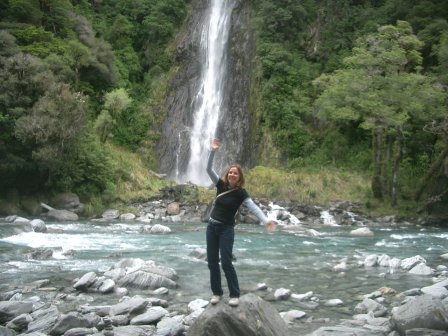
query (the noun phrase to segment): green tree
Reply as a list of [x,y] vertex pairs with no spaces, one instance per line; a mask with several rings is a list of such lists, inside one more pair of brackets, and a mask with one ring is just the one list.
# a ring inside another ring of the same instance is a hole
[[386,195],[390,196],[392,204],[395,205],[398,191],[399,169],[407,139],[412,134],[412,130],[416,127],[421,129],[426,122],[441,115],[444,95],[440,88],[433,84],[430,78],[419,73],[422,58],[418,50],[422,44],[413,33],[408,22],[399,21],[396,26],[381,26],[376,33],[359,40],[351,55],[344,59],[345,68],[328,75],[321,75],[314,83],[323,90],[315,104],[319,114],[323,118],[335,120],[340,123],[356,121],[361,128],[371,132],[373,160],[372,191],[375,198],[381,198]]
[[31,113],[18,118],[15,124],[15,135],[22,143],[30,145],[33,149],[33,157],[38,163],[48,171],[50,182],[53,175],[65,165],[73,150],[77,146],[80,134],[84,129],[86,125],[86,98],[82,94],[71,91],[70,87],[66,84],[56,83],[32,106]]
[[98,117],[95,122],[95,129],[100,139],[103,144],[112,134],[112,130],[117,120],[120,116],[123,111],[127,109],[131,101],[126,91],[122,88],[120,88],[107,93],[106,92],[105,99],[104,108]]

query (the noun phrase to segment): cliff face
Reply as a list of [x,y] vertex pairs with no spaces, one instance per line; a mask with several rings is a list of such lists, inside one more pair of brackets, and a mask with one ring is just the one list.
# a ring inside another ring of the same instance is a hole
[[[237,162],[245,166],[252,166],[257,156],[254,133],[255,129],[255,119],[251,110],[251,78],[253,58],[255,53],[254,46],[253,34],[250,28],[250,1],[236,0],[231,15],[231,25],[229,35],[229,40],[226,47],[227,52],[226,63],[227,71],[224,88],[223,99],[220,110],[216,134],[222,141],[222,147],[216,161],[215,170],[220,173],[224,167],[233,162]],[[201,40],[209,13],[209,0],[197,0],[192,3],[192,11],[183,31],[178,35],[174,57],[176,64],[176,71],[169,84],[169,90],[165,106],[167,114],[161,133],[161,138],[157,147],[160,165],[160,172],[166,173],[170,178],[174,178],[186,170],[190,153],[190,131],[193,125],[194,111],[194,98],[198,91],[203,69],[202,65],[204,61]]]
[[250,6],[249,1],[242,0],[238,2],[233,11],[229,45],[229,62],[228,66],[229,72],[228,110],[226,115],[221,118],[218,134],[227,141],[227,163],[233,162],[237,162],[247,167],[255,166],[258,155],[258,148],[260,141],[257,137],[256,117],[254,108],[255,104],[255,98],[251,93],[253,85],[252,81],[255,51],[255,43],[253,33],[250,27]]

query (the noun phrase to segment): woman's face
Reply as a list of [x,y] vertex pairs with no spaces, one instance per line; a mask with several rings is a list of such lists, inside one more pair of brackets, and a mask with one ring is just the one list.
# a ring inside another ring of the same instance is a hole
[[228,172],[227,175],[227,177],[230,187],[233,187],[232,188],[236,186],[240,179],[240,175],[238,170],[237,167],[231,167]]

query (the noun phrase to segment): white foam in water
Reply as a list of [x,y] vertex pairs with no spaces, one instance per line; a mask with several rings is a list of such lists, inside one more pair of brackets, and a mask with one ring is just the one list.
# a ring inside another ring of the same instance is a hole
[[325,210],[320,213],[320,217],[325,225],[332,226],[339,226],[334,218],[329,212],[330,211]]
[[69,250],[102,250],[106,247],[109,249],[120,249],[124,248],[129,249],[138,249],[136,246],[130,243],[122,243],[119,236],[113,237],[109,237],[105,240],[103,235],[97,234],[84,235],[70,234],[56,234],[48,233],[24,232],[17,235],[4,238],[0,240],[9,243],[37,248],[45,247],[50,248],[62,248],[62,251],[56,251],[53,258],[63,258],[62,253]]
[[355,223],[358,221],[355,219],[356,216],[353,212],[347,211],[346,212],[346,213],[354,224]]
[[393,239],[399,240],[410,239],[424,238],[425,235],[423,234],[392,234],[390,237]]
[[[268,212],[268,216],[267,214],[268,219],[276,221],[281,225],[290,224],[294,225],[298,225],[301,223],[299,219],[284,208],[271,202],[270,201],[269,206],[270,210]],[[288,218],[289,222],[290,223],[284,223],[286,222],[277,219],[277,218],[279,214],[281,214],[283,218],[284,217]]]
[[388,241],[384,240],[385,239],[381,240],[376,243],[375,242],[375,246],[379,246],[393,248],[400,248],[404,245],[402,243],[394,242],[386,242]]

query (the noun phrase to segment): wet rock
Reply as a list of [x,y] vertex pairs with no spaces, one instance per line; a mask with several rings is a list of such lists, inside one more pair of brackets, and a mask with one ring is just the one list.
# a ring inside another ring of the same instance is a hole
[[418,264],[422,263],[426,264],[426,260],[422,257],[418,255],[413,257],[403,259],[401,262],[401,268],[405,270],[409,270],[411,269]]
[[338,299],[330,299],[332,300],[328,300],[323,303],[326,306],[331,307],[335,307],[344,305],[344,302],[342,300]]
[[193,323],[188,331],[189,336],[209,335],[260,336],[281,336],[288,335],[288,329],[285,322],[273,306],[268,303],[257,296],[252,294],[248,294],[240,297],[240,303],[238,307],[231,307],[224,302],[221,302],[216,305],[209,305],[205,310]]
[[296,320],[298,320],[306,316],[306,313],[302,311],[296,310],[291,310],[289,311],[280,313],[280,315],[286,323],[290,323]]
[[100,317],[92,313],[85,315],[75,312],[70,312],[70,313],[62,315],[57,322],[51,331],[50,330],[50,335],[54,335],[54,336],[63,334],[67,331],[74,328],[91,328],[96,326],[100,321]]
[[405,336],[448,336],[448,332],[446,331],[430,329],[422,328],[413,328],[415,329],[406,330]]
[[85,274],[72,286],[76,289],[80,290],[84,290],[86,289],[94,283],[97,277],[96,273],[94,272],[89,272]]
[[118,210],[114,209],[107,209],[107,210],[103,212],[102,217],[103,218],[107,220],[113,220],[119,218],[120,214]]
[[2,324],[11,320],[23,314],[30,313],[32,312],[33,306],[32,302],[18,301],[0,301],[0,323]]
[[434,270],[429,267],[425,264],[424,263],[420,263],[410,269],[408,273],[418,275],[430,276],[431,275],[434,273]]
[[[143,336],[154,335],[156,329],[154,326],[150,326],[146,325],[138,326],[133,325],[131,326],[121,326],[113,328],[113,332],[110,334],[113,336]],[[106,335],[106,333],[103,334]]]
[[26,218],[22,217],[16,216],[14,220],[13,221],[14,224],[26,224],[30,223],[30,220]]
[[33,312],[32,311],[31,316],[34,319],[28,325],[27,334],[35,332],[39,332],[41,333],[48,334],[57,322],[60,316],[59,310],[56,306],[52,305],[48,306],[47,305]]
[[372,267],[377,265],[378,263],[378,256],[374,254],[375,255],[369,255],[365,258],[364,262],[364,266],[368,267]]
[[363,301],[355,306],[354,311],[359,314],[364,314],[372,312],[376,318],[377,317],[383,316],[387,313],[387,309],[381,304],[374,300],[367,298],[366,297]]
[[448,312],[446,308],[442,303],[440,299],[437,299],[429,295],[421,295],[406,303],[401,306],[392,308],[392,320],[395,325],[397,330],[403,335],[408,329],[421,328],[441,330],[448,330]]
[[148,301],[138,297],[134,297],[136,298],[130,298],[110,307],[109,315],[111,316],[128,314],[132,314],[136,315],[142,313],[148,305]]
[[132,213],[123,213],[125,214],[121,214],[119,217],[120,220],[128,221],[133,220],[136,218],[136,215]]
[[190,251],[189,256],[199,259],[204,260],[206,260],[207,256],[207,254],[206,249],[202,248],[195,248],[191,253]]
[[354,336],[385,336],[385,333],[382,331],[376,330],[378,331],[367,329],[369,328],[357,327],[334,326],[332,327],[322,327],[307,336],[349,336],[347,335]]
[[163,318],[162,319],[158,324],[157,322],[157,330],[156,335],[159,336],[173,336],[182,335],[185,330],[185,326],[183,323],[184,316],[182,315],[177,315],[173,317],[170,317],[167,316]]
[[86,328],[76,327],[78,328],[74,328],[67,330],[64,334],[64,336],[81,336],[90,335],[98,333],[98,329],[94,328]]
[[188,305],[188,311],[191,312],[196,311],[196,310],[205,308],[209,303],[210,302],[202,299],[198,299],[191,301]]
[[9,322],[8,322],[6,326],[10,329],[20,332],[26,330],[28,325],[32,320],[32,318],[30,314],[21,314]]
[[363,237],[373,237],[374,235],[374,234],[369,228],[363,227],[365,228],[360,228],[350,231],[350,236]]
[[34,231],[35,232],[40,232],[44,233],[47,232],[47,228],[44,221],[40,219],[32,219],[30,223],[32,228]]
[[47,217],[56,221],[77,221],[79,218],[77,214],[68,210],[64,210],[52,209],[46,214]]
[[290,298],[291,294],[291,290],[283,288],[280,288],[275,291],[274,296],[276,300],[287,300]]
[[169,313],[167,310],[161,307],[150,307],[145,313],[135,316],[130,322],[131,325],[142,325],[157,324],[163,317],[168,315]]
[[[9,328],[2,326],[0,326],[0,335],[5,336],[15,336],[16,334],[16,332]],[[41,335],[44,336],[46,335]]]
[[41,247],[39,248],[35,248],[33,249],[29,252],[26,255],[27,258],[37,260],[45,260],[50,259],[53,255],[53,250],[50,248]]
[[107,280],[104,280],[98,289],[99,292],[105,294],[113,291],[115,286],[116,285],[114,280],[110,279],[105,279]]

